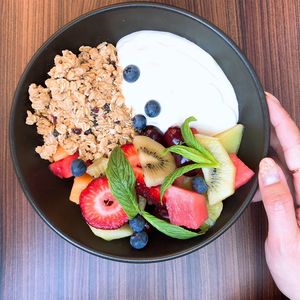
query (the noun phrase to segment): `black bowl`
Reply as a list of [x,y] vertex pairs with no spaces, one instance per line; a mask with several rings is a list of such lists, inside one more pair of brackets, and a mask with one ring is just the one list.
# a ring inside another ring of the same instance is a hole
[[221,31],[205,20],[188,12],[172,7],[156,4],[120,4],[91,12],[80,17],[65,26],[48,39],[32,58],[24,72],[17,87],[11,111],[10,122],[10,142],[12,158],[17,176],[28,199],[37,212],[48,225],[63,238],[81,249],[104,258],[128,262],[150,262],[161,261],[181,256],[192,252],[208,244],[225,232],[237,219],[245,209],[251,200],[257,187],[257,177],[239,190],[232,197],[224,202],[224,210],[214,227],[206,235],[185,241],[169,238],[157,232],[151,234],[148,246],[142,250],[138,251],[131,248],[127,239],[116,240],[111,242],[107,242],[94,236],[82,218],[79,207],[68,200],[72,180],[61,180],[51,175],[48,169],[48,163],[39,157],[33,149],[42,142],[34,126],[25,126],[26,110],[30,109],[30,102],[28,98],[28,86],[33,82],[43,84],[47,77],[47,73],[53,64],[54,56],[66,48],[76,53],[81,45],[96,45],[103,41],[107,41],[115,44],[120,38],[132,32],[145,29],[154,30],[168,31],[184,37],[197,44],[213,56],[223,70],[234,87],[239,103],[240,121],[246,128],[239,154],[243,161],[257,172],[260,160],[266,155],[269,143],[269,119],[263,90],[256,75],[246,58],[232,41]]

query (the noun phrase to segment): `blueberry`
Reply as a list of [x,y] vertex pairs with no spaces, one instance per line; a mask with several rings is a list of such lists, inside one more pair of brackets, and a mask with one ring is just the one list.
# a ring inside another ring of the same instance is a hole
[[145,116],[140,114],[136,115],[135,115],[133,119],[132,118],[134,128],[139,131],[144,129],[146,126],[147,121]]
[[78,177],[84,174],[85,173],[87,168],[85,162],[83,160],[79,159],[74,159],[71,165],[71,171],[73,176]]
[[123,76],[126,81],[130,83],[136,82],[140,75],[140,71],[138,67],[134,65],[127,65],[123,71]]
[[158,116],[161,110],[160,104],[155,100],[151,100],[147,102],[144,109],[147,116],[151,117],[155,117]]
[[193,178],[192,182],[192,186],[193,190],[197,192],[198,193],[202,194],[207,192],[208,188],[208,187],[205,181],[202,177],[198,176],[197,176]]
[[137,233],[143,231],[143,230],[145,226],[145,221],[142,216],[138,215],[136,217],[129,221],[129,225],[133,231]]
[[143,248],[147,245],[148,241],[148,235],[145,231],[141,231],[143,232],[135,233],[130,237],[130,243],[133,248],[137,249],[141,249]]

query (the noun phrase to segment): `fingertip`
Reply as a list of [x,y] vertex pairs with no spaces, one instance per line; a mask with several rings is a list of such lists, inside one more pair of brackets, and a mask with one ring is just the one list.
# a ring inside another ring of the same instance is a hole
[[259,175],[259,184],[263,202],[267,214],[269,225],[269,235],[278,240],[284,241],[288,231],[292,233],[296,231],[297,225],[294,206],[292,197],[282,170],[275,162],[272,158],[267,157],[262,160],[260,164]]
[[280,101],[272,94],[266,91],[265,92],[265,93],[267,101],[270,101],[274,103],[280,104]]
[[278,166],[272,158],[267,157],[263,159],[262,159],[259,166],[259,178],[260,184],[262,188],[266,186],[267,186],[280,182],[281,176],[280,178],[279,168]]

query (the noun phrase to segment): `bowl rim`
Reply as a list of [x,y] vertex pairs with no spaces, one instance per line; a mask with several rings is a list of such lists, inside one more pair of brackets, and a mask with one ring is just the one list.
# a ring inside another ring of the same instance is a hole
[[15,149],[14,128],[15,112],[17,104],[17,99],[26,76],[36,59],[53,40],[63,32],[75,24],[87,18],[103,12],[119,9],[135,7],[146,8],[155,8],[179,14],[190,18],[198,22],[207,27],[224,40],[233,50],[237,54],[252,78],[258,92],[262,111],[265,120],[263,128],[266,137],[264,142],[263,153],[263,158],[267,155],[270,139],[270,130],[269,113],[265,99],[265,95],[262,86],[254,69],[246,57],[231,38],[230,38],[220,29],[202,17],[188,11],[184,9],[169,5],[157,3],[141,2],[132,2],[130,3],[123,3],[115,4],[96,9],[83,14],[72,20],[60,28],[49,37],[38,49],[33,55],[24,70],[19,80],[14,94],[10,112],[9,129],[9,134],[10,154],[13,162],[14,170],[23,191],[27,199],[31,205],[44,222],[55,232],[61,237],[76,247],[84,251],[99,257],[119,262],[134,263],[147,263],[160,262],[178,258],[191,253],[201,248],[206,246],[223,234],[233,225],[242,214],[248,206],[257,188],[258,184],[257,175],[255,175],[255,180],[251,189],[241,206],[224,226],[211,236],[201,243],[189,248],[170,255],[161,255],[150,258],[127,258],[117,255],[101,253],[75,240],[75,239],[56,228],[39,209],[30,193],[27,185],[24,179],[19,166]]

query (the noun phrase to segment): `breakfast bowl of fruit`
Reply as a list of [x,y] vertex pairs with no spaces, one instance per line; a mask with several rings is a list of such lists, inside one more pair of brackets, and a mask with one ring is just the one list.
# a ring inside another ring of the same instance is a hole
[[59,235],[82,250],[101,257],[124,262],[157,262],[186,255],[208,244],[224,233],[246,209],[256,190],[259,161],[266,155],[269,143],[269,119],[263,91],[256,74],[243,54],[227,36],[206,20],[179,9],[158,4],[135,3],[115,5],[91,12],[67,24],[47,40],[31,59],[17,86],[11,111],[10,126],[10,139],[11,153],[16,173],[26,197],[43,220]]

